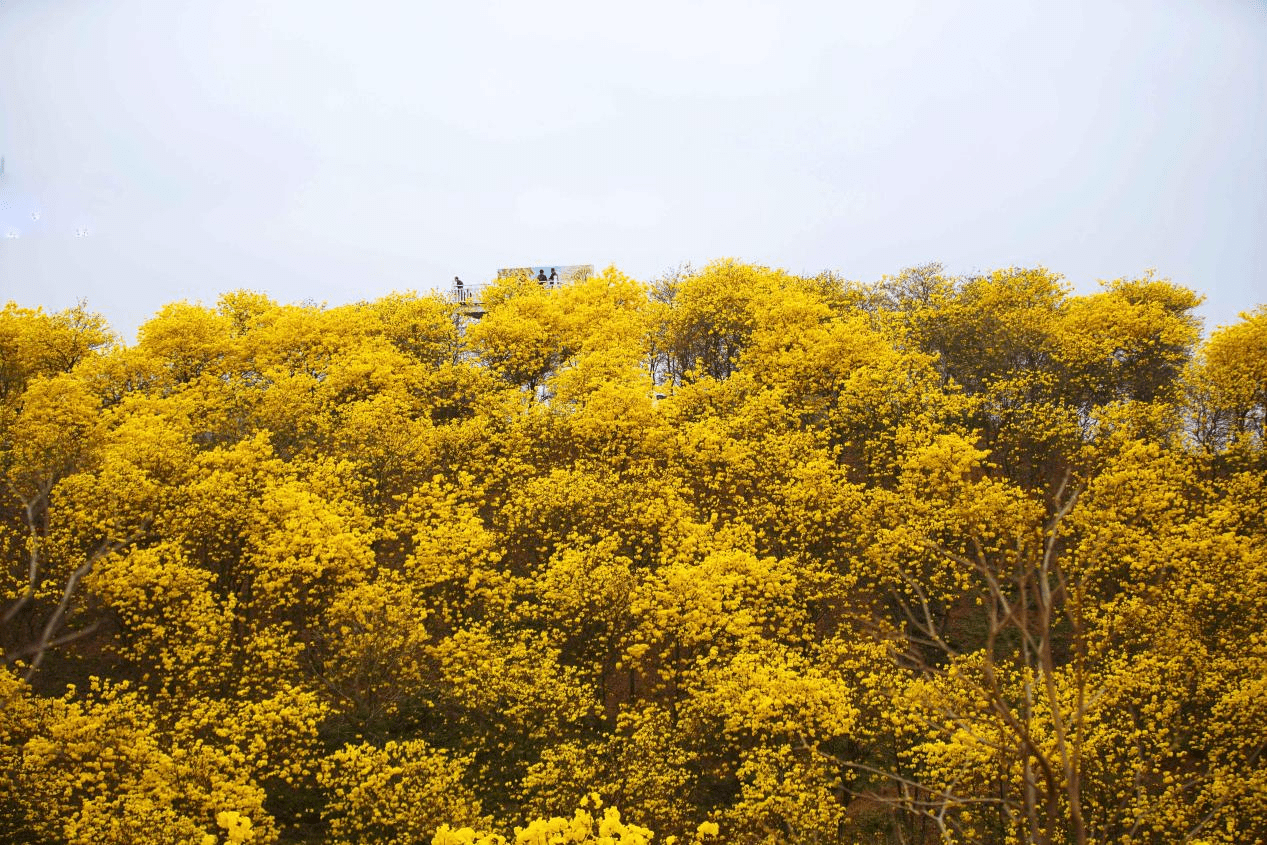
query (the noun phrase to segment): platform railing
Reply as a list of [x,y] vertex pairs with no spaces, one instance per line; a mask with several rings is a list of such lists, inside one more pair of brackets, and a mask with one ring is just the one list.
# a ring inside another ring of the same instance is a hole
[[481,302],[482,296],[482,287],[475,287],[468,285],[464,285],[461,287],[452,287],[444,292],[445,299],[450,302],[458,304],[469,305],[477,305]]

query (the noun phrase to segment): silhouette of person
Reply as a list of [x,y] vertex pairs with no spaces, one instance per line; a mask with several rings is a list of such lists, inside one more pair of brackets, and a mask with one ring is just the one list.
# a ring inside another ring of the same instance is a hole
[[463,282],[458,276],[454,276],[454,286],[456,290],[461,291],[463,288]]
[[552,282],[557,280],[557,274],[555,268],[552,269],[548,280]]
[[545,284],[548,280],[543,268],[538,272],[537,280],[541,283]]

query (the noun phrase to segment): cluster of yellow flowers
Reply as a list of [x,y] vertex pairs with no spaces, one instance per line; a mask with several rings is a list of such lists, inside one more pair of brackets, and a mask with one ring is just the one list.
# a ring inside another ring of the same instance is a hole
[[488,288],[479,320],[438,297],[401,294],[339,307],[279,304],[251,291],[166,306],[125,346],[83,306],[52,314],[8,305],[0,316],[0,841],[396,845],[515,845],[684,843],[1049,843],[1267,840],[1267,521],[1267,309],[1201,337],[1195,293],[1146,273],[1079,296],[1049,270],[1013,268],[957,280],[928,265],[867,285],[725,261],[643,283],[612,270],[547,291],[530,279],[504,278]]

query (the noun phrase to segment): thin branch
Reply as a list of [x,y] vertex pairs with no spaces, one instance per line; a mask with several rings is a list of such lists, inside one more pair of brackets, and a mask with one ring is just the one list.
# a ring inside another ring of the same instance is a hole
[[28,499],[22,496],[10,482],[5,482],[8,489],[22,504],[25,511],[29,538],[29,550],[27,586],[23,593],[6,611],[3,617],[3,623],[9,623],[28,604],[34,599],[40,569],[39,534],[36,523],[35,508],[44,494]]
[[[1220,810],[1224,809],[1231,801],[1233,796],[1225,796],[1222,800],[1218,801],[1205,816],[1185,834],[1183,842],[1190,842],[1197,833],[1212,821]],[[1254,763],[1267,746],[1267,742],[1259,744],[1252,754],[1246,759],[1247,769],[1251,770]],[[1213,780],[1215,775],[1207,774],[1198,778],[1194,778],[1182,787],[1180,792],[1202,780]]]
[[[891,780],[906,787],[941,796],[943,801],[937,802],[912,798],[902,799],[912,805],[941,806],[946,802],[965,805],[973,804],[1006,805],[1012,803],[1004,799],[962,796],[926,785],[882,769],[854,761],[842,760],[833,756],[832,758],[840,765],[866,772]],[[885,797],[870,793],[865,793],[848,790],[856,796],[876,798],[883,801]]]
[[[101,627],[102,621],[98,618],[84,628],[61,635],[48,642],[45,647],[49,649],[55,648],[68,644],[91,634]],[[7,664],[34,654],[40,649],[39,644],[25,646],[14,652],[5,654],[4,659]]]
[[137,539],[148,524],[148,520],[142,527],[127,539],[105,543],[89,556],[87,560],[73,571],[67,582],[57,607],[46,623],[39,638],[29,652],[34,657],[23,679],[29,681],[33,678],[47,653],[57,639],[57,635],[81,580],[91,572],[97,562],[129,545]]

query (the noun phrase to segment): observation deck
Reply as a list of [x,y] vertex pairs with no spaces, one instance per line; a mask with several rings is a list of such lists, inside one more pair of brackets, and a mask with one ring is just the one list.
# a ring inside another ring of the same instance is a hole
[[[594,269],[592,265],[547,265],[513,268],[503,268],[498,270],[498,279],[516,276],[536,281],[543,289],[554,290],[567,283],[587,279],[593,275]],[[484,285],[464,283],[455,277],[454,282],[442,295],[447,302],[457,305],[460,314],[479,320],[486,312],[483,300]]]
[[483,316],[486,312],[483,302],[483,286],[463,283],[461,286],[453,285],[442,294],[446,301],[458,306],[458,311],[465,316],[477,319]]

